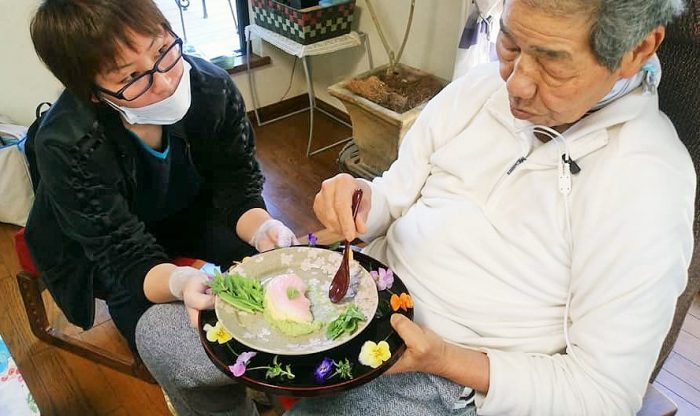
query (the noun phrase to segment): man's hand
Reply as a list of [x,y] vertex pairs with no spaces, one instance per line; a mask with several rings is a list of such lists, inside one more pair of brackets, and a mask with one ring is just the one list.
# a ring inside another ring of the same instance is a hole
[[405,342],[407,348],[402,356],[385,374],[389,374],[414,371],[436,374],[440,375],[444,373],[446,351],[447,345],[444,340],[431,330],[419,326],[406,317],[400,314],[393,314],[391,317],[391,324],[398,334]]
[[[371,189],[366,182],[357,179],[347,174],[340,174],[323,182],[321,189],[315,198],[313,208],[317,217],[324,227],[335,233],[340,234],[349,241],[354,240],[358,235],[367,232],[366,225],[371,203]],[[357,217],[354,223],[352,216],[352,196],[356,188],[363,189],[363,197],[361,201]]]
[[273,219],[268,219],[259,226],[252,239],[249,243],[255,247],[258,252],[262,252],[270,250],[277,247],[290,247],[288,246],[299,244],[298,240],[292,231],[280,221]]

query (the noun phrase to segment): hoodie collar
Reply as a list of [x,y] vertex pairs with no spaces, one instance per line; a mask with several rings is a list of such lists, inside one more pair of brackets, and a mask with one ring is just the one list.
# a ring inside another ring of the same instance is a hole
[[[616,125],[621,124],[638,117],[651,106],[658,110],[658,99],[656,95],[643,94],[641,87],[637,89],[607,105],[607,106],[584,117],[562,133],[572,159],[577,160],[607,145],[609,139],[608,129]],[[531,153],[528,157],[529,165],[533,167],[540,164],[550,167],[557,164],[563,152],[560,145],[552,139],[532,152],[532,142],[534,138],[530,132],[522,132],[522,128],[534,125],[529,122],[517,119],[511,114],[507,91],[505,85],[495,92],[485,104],[487,110],[496,120],[512,133],[512,137],[516,140]]]

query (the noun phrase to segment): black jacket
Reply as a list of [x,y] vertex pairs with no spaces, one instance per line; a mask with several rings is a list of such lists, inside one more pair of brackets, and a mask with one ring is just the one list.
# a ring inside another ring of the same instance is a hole
[[[26,228],[26,239],[32,256],[57,304],[71,322],[87,330],[94,323],[94,286],[125,288],[141,302],[148,302],[143,291],[143,279],[152,266],[169,261],[164,250],[146,230],[145,225],[132,211],[136,182],[136,156],[132,140],[128,137],[116,112],[103,104],[95,105],[82,102],[68,92],[64,92],[43,118],[35,136],[30,138],[39,177],[35,200]],[[212,205],[225,224],[234,228],[239,217],[246,211],[255,207],[265,208],[261,193],[264,180],[255,157],[254,133],[246,116],[243,99],[226,72],[200,58],[184,57],[192,65],[191,76],[192,104],[184,118],[173,127],[183,129],[194,166],[203,180],[202,188],[212,195]]]

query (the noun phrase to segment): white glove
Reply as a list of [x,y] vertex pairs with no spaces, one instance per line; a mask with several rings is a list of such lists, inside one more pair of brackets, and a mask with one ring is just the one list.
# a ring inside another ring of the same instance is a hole
[[208,281],[208,276],[200,270],[189,266],[175,268],[170,274],[169,281],[169,289],[173,296],[179,300],[183,300],[183,291],[188,282],[193,279],[203,283]]
[[258,252],[266,251],[278,247],[287,247],[299,243],[293,232],[281,222],[275,219],[269,219],[262,223],[251,239],[250,245],[255,247]]

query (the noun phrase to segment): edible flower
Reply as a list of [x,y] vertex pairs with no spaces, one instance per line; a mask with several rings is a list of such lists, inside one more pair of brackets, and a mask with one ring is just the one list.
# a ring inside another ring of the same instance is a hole
[[400,309],[406,311],[414,306],[412,299],[407,293],[401,293],[400,295],[392,294],[390,301],[391,306],[393,311],[397,311]]
[[308,245],[311,247],[315,247],[317,244],[318,239],[317,238],[314,233],[308,233],[307,237],[308,239]]
[[[342,379],[348,380],[353,378],[352,371],[352,366],[347,358],[337,362],[327,357],[325,357],[314,372],[315,379],[320,384],[336,376]],[[331,373],[334,369],[335,371]]]
[[314,372],[314,376],[316,380],[319,384],[323,383],[329,376],[333,368],[333,361],[330,357],[325,357],[319,365]]
[[241,353],[237,358],[236,362],[232,365],[228,367],[229,369],[235,377],[239,377],[245,374],[247,366],[250,361],[258,353],[249,351]]
[[393,284],[394,280],[393,271],[390,269],[385,269],[380,267],[377,271],[370,271],[370,274],[374,280],[379,291],[391,288]]
[[222,325],[221,321],[217,321],[214,327],[209,324],[205,324],[203,328],[206,333],[206,337],[209,342],[217,342],[220,344],[224,344],[231,340],[232,336]]
[[389,344],[385,341],[380,341],[378,344],[372,341],[366,341],[361,348],[359,356],[359,362],[364,365],[368,366],[372,368],[376,368],[389,359],[391,355]]

